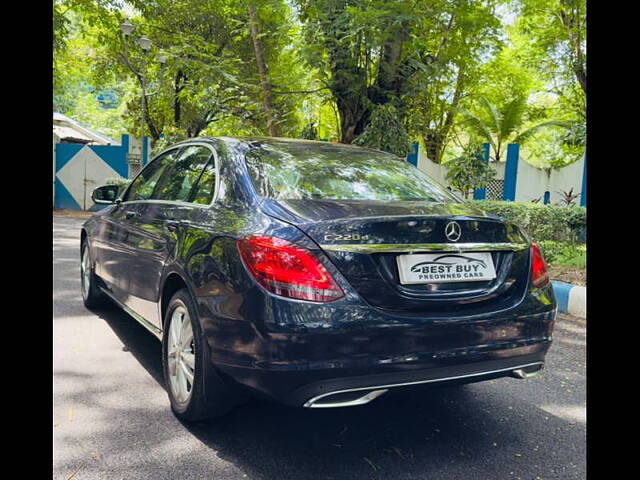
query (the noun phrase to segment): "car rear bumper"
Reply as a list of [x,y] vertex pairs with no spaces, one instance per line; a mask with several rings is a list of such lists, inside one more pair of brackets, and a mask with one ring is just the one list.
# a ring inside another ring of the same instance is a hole
[[466,353],[427,360],[416,361],[409,358],[404,362],[397,361],[392,364],[377,363],[377,366],[362,367],[362,359],[356,359],[352,362],[342,361],[340,366],[335,368],[316,368],[323,366],[298,362],[281,362],[277,365],[262,365],[256,368],[216,364],[217,368],[238,383],[263,397],[292,406],[318,407],[355,405],[366,403],[380,395],[375,393],[372,397],[362,398],[374,391],[395,389],[425,384],[456,382],[468,383],[506,376],[514,376],[514,370],[524,369],[524,374],[540,370],[544,364],[546,353],[551,343],[550,338],[540,341],[528,342],[524,345],[499,349],[470,349]]
[[[378,310],[353,304],[314,305],[309,302],[296,302],[270,298],[271,303],[250,303],[252,311],[242,311],[242,317],[224,319],[216,315],[202,315],[214,311],[214,305],[201,303],[201,318],[211,351],[211,361],[221,373],[250,392],[278,402],[296,406],[317,406],[330,400],[334,403],[365,402],[372,398],[359,399],[372,391],[409,387],[413,385],[454,381],[469,382],[510,375],[515,370],[542,365],[551,343],[556,307],[552,292],[550,286],[527,296],[517,307],[505,311],[473,316],[456,316],[455,311],[447,318],[408,318],[382,313]],[[328,319],[314,325],[308,319]],[[289,327],[292,322],[277,322],[283,320],[296,320],[296,327]],[[257,321],[245,321],[249,313]],[[327,393],[337,394],[334,399],[328,399]],[[366,318],[366,322],[347,321]]]
[[304,403],[303,407],[314,408],[328,408],[360,405],[365,404],[392,389],[410,387],[427,384],[460,383],[468,383],[482,381],[507,376],[514,376],[518,378],[525,378],[538,372],[544,367],[544,358],[539,355],[529,355],[506,360],[495,360],[423,370],[414,372],[346,378],[312,384],[301,388],[292,395],[293,404],[297,404],[302,399],[309,397]]

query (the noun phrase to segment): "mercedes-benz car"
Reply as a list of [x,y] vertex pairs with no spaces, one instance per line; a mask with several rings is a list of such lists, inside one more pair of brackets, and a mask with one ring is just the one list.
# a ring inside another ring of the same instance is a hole
[[333,143],[269,138],[222,138],[190,139],[166,149],[151,160],[121,193],[116,185],[101,186],[93,192],[93,201],[106,206],[84,224],[81,231],[81,290],[86,307],[95,308],[109,298],[161,340],[164,375],[172,409],[178,417],[188,421],[220,416],[254,396],[308,409],[363,405],[391,390],[432,383],[470,382],[509,376],[523,379],[542,370],[551,341],[557,306],[542,253],[516,225],[487,214],[458,197],[405,160],[380,151]]

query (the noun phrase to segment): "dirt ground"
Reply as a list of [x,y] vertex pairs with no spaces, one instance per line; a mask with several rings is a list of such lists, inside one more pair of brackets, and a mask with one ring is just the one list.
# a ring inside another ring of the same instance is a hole
[[586,286],[586,269],[580,269],[569,267],[564,267],[549,265],[549,271],[551,279],[556,280],[562,281],[568,283],[581,286]]

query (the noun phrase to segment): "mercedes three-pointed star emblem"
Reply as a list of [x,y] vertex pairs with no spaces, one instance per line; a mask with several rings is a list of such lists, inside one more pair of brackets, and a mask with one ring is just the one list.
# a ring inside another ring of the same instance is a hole
[[461,235],[461,228],[459,224],[455,221],[451,221],[446,225],[445,230],[445,234],[448,240],[453,241],[451,242],[456,242],[460,239]]

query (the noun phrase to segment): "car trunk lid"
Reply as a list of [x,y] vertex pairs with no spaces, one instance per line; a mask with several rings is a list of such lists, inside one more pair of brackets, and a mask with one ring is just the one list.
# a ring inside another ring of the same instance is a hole
[[[266,200],[262,209],[268,214],[295,225],[313,239],[365,301],[381,309],[409,314],[436,315],[456,309],[460,314],[495,308],[507,307],[522,298],[528,282],[529,272],[529,254],[528,241],[518,228],[496,217],[487,215],[475,207],[461,203],[350,201],[318,200],[294,200],[280,201]],[[495,279],[436,283],[403,284],[400,279],[398,256],[437,253],[465,254],[469,252],[489,252],[495,271]],[[456,242],[446,235],[447,225],[452,222],[459,224],[459,237]]]

